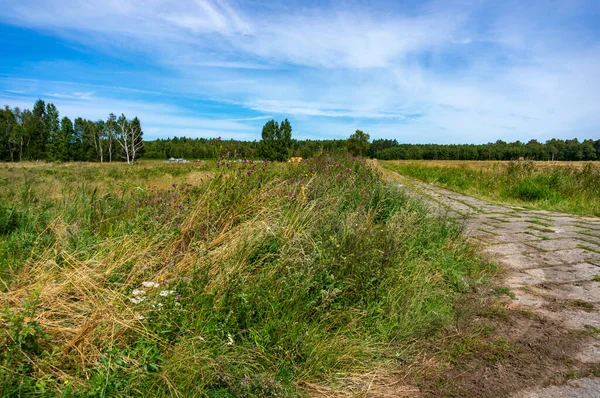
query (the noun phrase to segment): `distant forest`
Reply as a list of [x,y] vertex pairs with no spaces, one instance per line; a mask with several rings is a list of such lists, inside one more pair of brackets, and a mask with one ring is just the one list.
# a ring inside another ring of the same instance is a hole
[[394,140],[374,140],[369,149],[369,156],[384,160],[421,159],[430,160],[517,160],[521,158],[531,160],[554,160],[563,161],[600,160],[600,139],[596,140],[587,139],[581,142],[576,139],[551,139],[542,144],[535,139],[525,143],[518,141],[510,143],[499,140],[494,143],[476,145],[472,144],[451,145],[429,144],[399,144]]
[[[551,139],[543,143],[533,140],[526,143],[519,142],[509,143],[499,140],[494,143],[477,145],[471,144],[447,145],[437,144],[399,144],[396,140],[376,139],[370,143],[366,156],[383,160],[423,159],[430,160],[517,160],[521,158],[532,160],[557,160],[564,161],[587,160],[600,160],[600,139],[595,141],[590,139],[581,142],[576,139],[561,140]],[[193,159],[201,159],[214,157],[218,154],[228,152],[249,158],[255,158],[258,151],[258,142],[252,142],[231,140],[227,141],[178,137],[145,142],[145,158],[162,159],[171,157]],[[291,156],[311,157],[321,152],[347,151],[347,140],[292,140]]]
[[[38,160],[53,161],[88,161],[109,162],[117,160],[131,162],[142,157],[152,159],[184,158],[189,159],[210,159],[226,153],[233,157],[259,158],[259,141],[247,141],[177,137],[143,142],[143,132],[139,118],[128,119],[123,114],[119,117],[111,113],[106,120],[91,121],[78,117],[73,121],[66,117],[61,118],[57,107],[40,99],[34,105],[32,110],[6,107],[0,110],[0,161]],[[396,140],[375,139],[368,145],[367,156],[384,160],[421,159],[432,160],[515,160],[519,159],[572,161],[585,160],[600,160],[600,140],[552,139],[542,143],[534,140],[524,143],[519,141],[508,143],[499,140],[493,143],[476,145],[472,144],[399,144]],[[312,157],[323,152],[348,152],[348,140],[292,140],[289,149],[291,156]]]

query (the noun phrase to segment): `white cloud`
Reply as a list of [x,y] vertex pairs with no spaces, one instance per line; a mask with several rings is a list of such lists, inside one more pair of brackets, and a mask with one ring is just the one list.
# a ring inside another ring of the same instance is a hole
[[[374,137],[406,137],[408,141],[433,141],[482,142],[498,139],[545,139],[554,136],[590,136],[600,121],[600,85],[598,31],[578,23],[587,10],[598,13],[598,6],[582,0],[577,8],[565,0],[548,4],[513,2],[432,2],[406,9],[393,4],[367,7],[361,3],[336,3],[319,6],[296,4],[254,3],[248,5],[220,0],[143,1],[139,0],[104,1],[74,0],[50,3],[39,0],[25,0],[0,7],[0,21],[40,29],[128,61],[161,69],[144,73],[145,86],[122,79],[109,84],[110,78],[120,79],[120,71],[106,71],[106,83],[91,87],[78,83],[61,84],[60,90],[25,90],[32,98],[46,94],[73,110],[95,115],[98,110],[117,111],[117,105],[141,116],[153,134],[173,135],[177,131],[199,134],[258,137],[262,113],[297,120],[297,134],[328,134],[347,136],[357,126],[366,126]],[[206,110],[204,115],[184,103],[197,98],[209,99],[244,112],[243,118]],[[4,92],[23,90],[4,84]],[[180,98],[180,106],[165,106]],[[247,116],[248,110],[260,113]]]

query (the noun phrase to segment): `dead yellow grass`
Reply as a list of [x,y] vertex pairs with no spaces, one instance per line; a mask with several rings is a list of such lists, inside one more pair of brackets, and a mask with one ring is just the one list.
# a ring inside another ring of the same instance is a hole
[[[476,161],[454,160],[394,160],[392,161],[380,161],[380,162],[392,164],[403,165],[413,164],[422,166],[437,167],[457,167],[471,169],[491,168],[498,165],[507,165],[513,161]],[[600,168],[600,161],[549,161],[533,161],[536,167],[557,167],[555,166],[568,167],[583,168],[586,164],[591,163]]]
[[[95,190],[97,196],[108,194],[120,195],[150,186],[154,186],[160,189],[168,189],[173,183],[180,184],[197,185],[210,178],[214,175],[210,162],[178,164],[165,164],[161,161],[150,160],[137,162],[134,166],[129,166],[121,162],[107,163],[74,162],[58,163],[36,162],[0,163],[0,180],[5,179],[22,185],[26,177],[35,176],[37,186],[44,186],[45,196],[55,201],[63,200],[69,193],[69,189],[80,189],[83,185],[91,190]],[[144,177],[144,171],[150,172],[157,167],[165,167],[165,173],[158,175],[149,174]],[[135,167],[136,174],[124,178],[115,173],[126,172],[129,167]],[[71,179],[67,182],[65,176]]]

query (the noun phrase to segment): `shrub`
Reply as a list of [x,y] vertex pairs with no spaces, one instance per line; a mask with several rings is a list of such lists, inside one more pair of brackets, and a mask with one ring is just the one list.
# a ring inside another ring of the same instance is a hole
[[543,185],[535,181],[530,178],[526,178],[520,180],[511,188],[510,193],[511,196],[518,199],[529,202],[549,199],[552,195],[550,189],[547,185]]

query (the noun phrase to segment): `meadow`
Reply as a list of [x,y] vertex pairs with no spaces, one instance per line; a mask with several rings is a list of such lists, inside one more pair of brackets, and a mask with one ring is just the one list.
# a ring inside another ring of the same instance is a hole
[[306,396],[315,386],[332,391],[343,387],[344,380],[381,369],[384,373],[405,365],[455,327],[461,300],[487,281],[493,270],[462,237],[460,223],[427,212],[423,204],[386,181],[371,162],[347,156],[323,156],[298,164],[256,162],[167,164],[149,161],[134,164],[32,163],[0,164],[0,299],[4,309],[0,319],[0,396],[126,397],[135,396],[194,396],[221,397]]
[[426,161],[381,161],[382,166],[407,176],[489,201],[535,209],[550,210],[575,214],[600,216],[600,162],[569,162],[497,161]]

